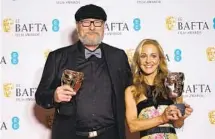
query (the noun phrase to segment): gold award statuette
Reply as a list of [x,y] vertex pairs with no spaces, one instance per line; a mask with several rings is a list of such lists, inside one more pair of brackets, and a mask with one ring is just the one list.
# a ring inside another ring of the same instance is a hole
[[[185,78],[184,73],[180,72],[170,72],[167,77],[165,81],[165,86],[169,88],[170,90],[169,94],[169,98],[174,99],[174,100],[182,95],[184,86],[184,80]],[[185,113],[185,105],[183,103],[179,103],[177,104],[173,104],[176,105],[181,112],[183,116]]]
[[84,79],[84,73],[71,70],[68,69],[64,70],[64,71],[62,75],[61,81],[61,85],[65,85],[66,84],[70,86],[71,86],[71,89],[72,87],[75,92],[76,92],[80,89],[82,82]]

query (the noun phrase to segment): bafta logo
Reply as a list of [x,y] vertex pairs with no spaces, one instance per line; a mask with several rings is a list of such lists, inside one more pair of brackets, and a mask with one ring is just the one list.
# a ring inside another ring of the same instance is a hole
[[128,49],[125,51],[128,58],[129,63],[131,66],[133,56],[135,51],[134,49]]
[[175,18],[171,16],[170,16],[166,18],[166,28],[169,30],[173,30],[174,26],[175,28],[176,23]]
[[209,116],[209,120],[211,124],[215,124],[215,110],[211,111],[210,111],[208,115]]
[[11,27],[13,24],[14,23],[12,19],[8,18],[3,20],[3,25],[2,23],[3,27],[3,31],[6,32],[10,32],[11,31]]
[[51,51],[52,50],[48,49],[44,51],[44,56],[46,60],[48,56]]
[[206,53],[207,55],[208,61],[215,61],[215,47],[209,47],[206,49]]
[[12,83],[5,83],[7,84],[3,84],[4,96],[6,97],[10,97],[12,93],[12,90],[14,87]]

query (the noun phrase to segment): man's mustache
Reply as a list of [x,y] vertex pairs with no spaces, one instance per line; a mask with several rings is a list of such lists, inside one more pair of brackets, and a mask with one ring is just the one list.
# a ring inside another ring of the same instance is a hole
[[87,32],[86,34],[92,35],[93,34],[99,35],[99,33],[97,32]]

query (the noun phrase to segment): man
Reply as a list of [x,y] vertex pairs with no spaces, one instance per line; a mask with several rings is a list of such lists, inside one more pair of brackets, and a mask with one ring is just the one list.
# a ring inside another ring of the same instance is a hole
[[[125,139],[125,120],[124,122],[125,115],[124,92],[126,87],[131,84],[132,77],[127,57],[124,51],[101,42],[104,36],[104,27],[107,17],[105,12],[101,7],[91,4],[83,6],[76,12],[75,17],[79,39],[79,41],[73,45],[69,46],[50,52],[46,62],[41,80],[35,95],[36,99],[36,103],[46,109],[53,108],[56,110],[52,127],[52,139],[85,139],[89,138],[102,139]],[[76,92],[70,87],[67,85],[61,85],[61,78],[62,74],[65,69],[68,69],[84,73],[84,79],[80,89]]]

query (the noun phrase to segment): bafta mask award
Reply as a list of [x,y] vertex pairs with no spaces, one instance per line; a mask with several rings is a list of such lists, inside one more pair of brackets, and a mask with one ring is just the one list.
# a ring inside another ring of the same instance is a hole
[[[165,86],[169,88],[170,90],[169,94],[169,98],[173,99],[174,100],[182,95],[184,86],[184,80],[185,78],[184,73],[180,72],[169,72],[165,81]],[[178,103],[174,104],[181,112],[182,115],[186,114],[185,113],[185,105],[182,103]]]
[[61,85],[63,85],[67,84],[68,85],[72,87],[70,88],[74,88],[72,89],[76,92],[80,89],[82,82],[84,79],[84,73],[71,70],[67,69],[65,71],[64,69],[61,80]]

